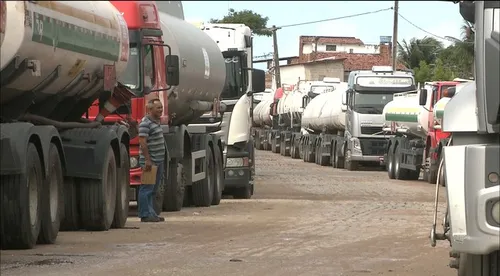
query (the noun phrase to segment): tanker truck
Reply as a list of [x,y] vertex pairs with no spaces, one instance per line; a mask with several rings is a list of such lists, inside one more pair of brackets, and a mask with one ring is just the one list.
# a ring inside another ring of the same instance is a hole
[[[279,153],[284,156],[290,156],[292,149],[297,147],[301,139],[300,127],[302,112],[309,102],[311,98],[319,94],[332,91],[342,84],[338,78],[332,78],[326,77],[321,81],[314,81],[300,80],[296,85],[283,87],[291,89],[283,89],[284,93],[280,98],[275,99],[270,106],[271,124],[271,128],[258,129],[256,135],[260,136],[260,141],[264,143],[263,147],[270,150],[275,153]],[[258,111],[263,113],[258,116],[266,117],[268,111],[265,107]]]
[[200,29],[212,38],[218,45],[225,60],[226,70],[226,84],[220,98],[221,103],[226,106],[225,111],[220,112],[215,118],[209,113],[204,114],[195,124],[206,126],[209,130],[221,135],[224,160],[224,194],[231,195],[235,198],[249,199],[254,193],[253,179],[255,170],[254,153],[254,145],[251,134],[253,103],[253,93],[265,91],[265,71],[252,69],[253,62],[252,57],[253,41],[251,28],[243,24],[214,24],[206,23],[198,25]]
[[500,1],[460,1],[460,13],[465,20],[474,24],[475,32],[475,81],[457,85],[456,93],[445,106],[442,122],[443,131],[451,133],[450,141],[444,148],[444,158],[439,169],[444,171],[442,179],[438,178],[438,182],[445,181],[446,185],[447,207],[443,223],[443,232],[437,233],[436,229],[438,214],[437,214],[440,184],[436,183],[435,209],[430,237],[431,245],[435,246],[437,240],[447,240],[451,246],[450,257],[450,267],[458,269],[458,276],[497,276],[500,272],[499,264],[500,254],[500,182],[499,178],[500,170],[500,84],[498,78],[500,74],[500,19]]
[[390,179],[411,180],[419,180],[420,172],[423,169],[423,178],[430,183],[436,183],[438,166],[442,156],[442,148],[448,141],[449,134],[442,131],[440,120],[444,106],[453,95],[448,88],[453,87],[459,82],[451,82],[440,81],[436,82],[426,82],[423,89],[417,92],[395,94],[394,99],[383,108],[383,115],[385,119],[384,131],[393,135],[389,140],[384,157],[386,161],[386,168]]
[[385,105],[392,100],[395,93],[414,91],[416,88],[413,74],[409,71],[394,71],[391,66],[373,66],[372,70],[368,71],[354,71],[350,73],[348,81],[348,89],[345,95],[342,99],[342,104],[347,105],[346,114],[346,124],[343,143],[334,145],[331,152],[335,154],[333,159],[337,164],[333,163],[334,167],[343,167],[348,170],[357,170],[359,163],[385,165],[384,159],[384,155],[389,136],[384,133],[382,127],[384,122],[384,118],[382,112]]
[[291,153],[294,158],[301,156],[305,162],[314,162],[319,165],[325,166],[330,164],[337,168],[342,166],[338,161],[338,156],[331,150],[344,143],[345,117],[346,106],[342,104],[342,99],[345,95],[347,89],[347,85],[333,91],[318,95],[311,100],[304,110],[302,117],[301,124],[303,132],[299,146],[292,148]]
[[[108,1],[84,2],[42,1],[0,1],[0,53],[1,86],[0,109],[1,118],[0,159],[0,198],[0,237],[2,249],[31,249],[36,243],[47,244],[54,243],[60,230],[84,229],[94,231],[102,231],[125,226],[128,214],[128,204],[120,194],[124,187],[129,156],[129,134],[126,127],[117,124],[107,125],[102,124],[105,117],[130,100],[132,93],[123,83],[123,77],[132,62],[129,58],[129,34],[123,15]],[[82,116],[93,102],[101,96],[104,106],[94,120],[85,120]]]

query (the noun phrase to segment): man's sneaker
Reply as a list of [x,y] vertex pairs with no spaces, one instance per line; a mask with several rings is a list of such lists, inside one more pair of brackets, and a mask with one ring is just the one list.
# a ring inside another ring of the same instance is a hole
[[155,217],[161,222],[164,222],[165,220],[165,218],[160,216]]
[[160,222],[161,220],[157,217],[144,217],[146,218],[141,218],[141,222]]

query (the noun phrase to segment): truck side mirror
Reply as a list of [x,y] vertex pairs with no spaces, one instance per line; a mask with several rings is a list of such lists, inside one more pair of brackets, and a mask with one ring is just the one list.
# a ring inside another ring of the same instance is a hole
[[252,86],[252,91],[246,94],[248,95],[246,96],[250,96],[254,93],[264,92],[266,88],[265,87],[265,72],[264,70],[256,69],[253,68],[249,70],[253,71],[252,72],[252,80],[251,78]]
[[428,90],[424,88],[423,87],[420,91],[419,98],[419,105],[421,106],[425,106],[427,101],[427,96]]
[[180,79],[180,71],[179,60],[179,56],[175,55],[167,55],[165,58],[166,78],[167,85],[171,86],[175,86],[179,85]]
[[342,94],[342,104],[344,107],[347,103],[347,92],[343,93]]

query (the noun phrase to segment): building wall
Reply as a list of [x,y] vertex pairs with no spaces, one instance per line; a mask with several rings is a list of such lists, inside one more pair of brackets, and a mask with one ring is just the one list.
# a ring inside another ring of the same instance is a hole
[[[317,48],[318,53],[324,52],[329,53],[348,53],[371,54],[379,54],[379,45],[360,45],[340,44],[336,44],[330,43],[322,44],[318,43]],[[311,54],[315,49],[315,43],[304,43],[302,50],[302,54]],[[335,49],[333,49],[329,46],[327,50],[327,45],[335,45]]]
[[285,66],[280,67],[281,83],[284,84],[295,84],[299,81],[299,77],[301,80],[306,79],[306,70],[304,65],[302,64],[295,64],[297,65]]
[[338,61],[334,61],[322,62],[311,63],[305,64],[305,80],[316,80],[321,81],[325,77],[339,78],[342,81],[344,81],[344,71],[343,60]]

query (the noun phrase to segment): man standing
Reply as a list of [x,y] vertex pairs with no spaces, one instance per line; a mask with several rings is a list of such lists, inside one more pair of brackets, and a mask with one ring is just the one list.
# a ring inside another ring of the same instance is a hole
[[138,195],[138,203],[139,217],[141,218],[141,222],[157,222],[164,221],[164,218],[157,215],[154,209],[153,202],[154,194],[157,190],[163,178],[165,149],[165,143],[162,129],[160,123],[160,119],[163,113],[163,107],[161,101],[158,99],[152,99],[147,104],[148,114],[143,118],[139,125],[139,143],[140,147],[139,156],[139,165],[142,167],[143,171],[150,171],[153,165],[157,166],[157,170],[156,183],[148,183],[140,185]]

